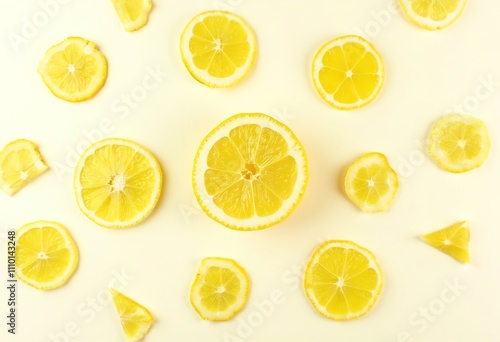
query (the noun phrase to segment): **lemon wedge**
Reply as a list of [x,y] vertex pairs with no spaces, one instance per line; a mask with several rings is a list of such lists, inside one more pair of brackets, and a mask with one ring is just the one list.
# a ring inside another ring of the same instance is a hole
[[469,263],[470,259],[468,245],[469,245],[470,237],[469,223],[466,220],[452,225],[448,227],[422,236],[422,238],[426,243],[442,252],[463,263]]
[[152,8],[152,0],[112,0],[113,5],[116,12],[125,30],[130,32],[138,30],[146,25],[148,20],[148,16]]

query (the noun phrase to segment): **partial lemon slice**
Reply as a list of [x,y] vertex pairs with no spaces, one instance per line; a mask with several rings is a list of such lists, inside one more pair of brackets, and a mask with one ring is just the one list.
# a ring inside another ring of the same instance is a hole
[[377,50],[368,41],[361,37],[352,35],[337,38],[322,46],[315,56],[312,65],[312,77],[316,89],[323,99],[333,107],[344,110],[350,110],[365,106],[376,98],[383,86],[385,75],[383,59]]
[[312,256],[306,268],[304,282],[304,286],[307,297],[316,310],[325,317],[335,320],[351,320],[362,316],[369,312],[377,301],[380,295],[384,281],[383,273],[373,254],[368,250],[350,241],[331,240],[318,247]]
[[27,184],[36,178],[48,169],[36,145],[31,141],[24,139],[19,139],[8,143],[0,153],[0,189],[10,196],[14,194]]
[[457,173],[465,172],[481,166],[488,157],[490,149],[490,140],[488,130],[485,124],[480,120],[468,115],[451,114],[443,117],[432,127],[427,143],[428,152],[437,164],[446,171]]
[[152,314],[148,310],[148,309],[114,289],[110,289],[115,306],[116,309],[120,318],[123,330],[126,336],[127,342],[133,342],[140,341],[149,331],[154,321]]
[[187,24],[181,36],[180,47],[183,62],[193,77],[200,82],[210,87],[229,87],[241,81],[250,71],[255,61],[257,49],[255,36],[253,31],[243,19],[235,14],[226,11],[212,10],[197,15]]
[[126,31],[135,31],[141,28],[146,25],[148,20],[148,16],[152,8],[152,0],[112,0],[112,2],[116,12],[117,13],[122,24]]
[[111,228],[120,228],[133,226],[145,219],[153,210],[160,196],[162,185],[162,173],[159,163],[152,153],[136,143],[125,139],[109,138],[97,142],[91,146],[82,154],[75,170],[74,186],[77,203],[81,211],[94,222],[104,227]]
[[53,94],[59,98],[68,101],[75,102],[87,100],[96,94],[103,86],[107,77],[107,62],[104,56],[96,47],[95,43],[80,37],[70,37],[48,49],[40,63],[38,68],[38,72],[46,85]]
[[378,153],[367,153],[354,162],[348,169],[345,178],[345,190],[349,199],[363,211],[371,213],[386,211],[394,199],[399,187],[398,176],[396,172],[392,169],[385,155]]
[[246,272],[238,263],[231,259],[211,257],[202,260],[191,288],[190,295],[190,302],[202,319],[214,321],[226,321],[242,310],[246,303],[249,291],[250,282]]
[[16,234],[17,244],[15,260],[16,262],[16,274],[18,278],[27,284],[37,289],[44,290],[53,289],[64,285],[74,272],[78,264],[79,254],[76,244],[65,227],[56,222],[46,221],[37,221],[25,225],[17,230]]
[[448,227],[422,236],[422,239],[428,244],[434,247],[442,252],[463,263],[469,263],[470,259],[468,245],[469,245],[470,237],[469,223],[466,220],[452,225]]
[[399,0],[404,13],[408,19],[418,26],[430,30],[434,30],[446,28],[457,20],[462,13],[467,3],[467,0]]
[[209,217],[230,228],[238,230],[253,230],[267,228],[282,221],[291,214],[304,194],[307,182],[307,161],[304,149],[299,141],[289,128],[267,115],[257,113],[236,115],[219,124],[202,142],[195,157],[193,169],[193,189],[199,204]]

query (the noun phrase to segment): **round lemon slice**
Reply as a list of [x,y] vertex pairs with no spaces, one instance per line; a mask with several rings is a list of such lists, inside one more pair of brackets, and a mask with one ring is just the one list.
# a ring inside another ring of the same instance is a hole
[[231,259],[211,257],[202,260],[191,288],[190,295],[190,301],[193,307],[202,319],[214,321],[226,321],[230,319],[244,308],[247,300],[250,286],[250,282],[246,271],[237,263]]
[[181,36],[180,49],[183,62],[192,76],[201,83],[213,88],[229,87],[241,81],[250,71],[255,61],[257,51],[256,40],[253,30],[241,17],[229,12],[217,10],[212,10],[196,15],[186,26]]
[[56,222],[46,221],[37,221],[25,225],[17,230],[16,234],[17,244],[15,261],[16,263],[16,274],[19,279],[29,285],[37,289],[44,290],[54,289],[65,284],[74,272],[78,264],[79,254],[76,244],[65,227]]
[[385,155],[378,153],[367,153],[354,162],[347,170],[345,178],[345,190],[349,199],[363,211],[371,213],[386,211],[394,199],[399,188],[398,175],[391,167]]
[[266,228],[281,222],[292,213],[304,194],[307,182],[307,161],[304,149],[299,141],[289,128],[276,120],[264,114],[254,113],[235,115],[220,124],[202,141],[195,158],[193,169],[193,189],[199,204],[208,216],[227,227],[238,230],[254,230]]
[[74,187],[76,199],[80,209],[86,216],[99,225],[109,228],[122,228],[136,225],[145,219],[154,209],[160,196],[162,185],[162,173],[159,163],[152,153],[136,143],[125,139],[111,138],[99,141],[93,144],[83,153],[78,162],[75,170]]
[[75,102],[87,100],[96,94],[103,86],[107,77],[107,62],[104,56],[96,47],[95,43],[80,37],[70,37],[48,49],[40,63],[38,68],[38,72],[46,85],[53,94],[59,98],[68,101]]
[[325,243],[316,249],[306,268],[304,280],[304,286],[307,297],[310,302],[319,313],[332,320],[350,320],[361,317],[369,312],[377,301],[380,295],[384,281],[383,273],[373,254],[368,250],[350,241],[333,240]]
[[462,13],[467,3],[467,0],[399,0],[404,13],[409,20],[418,26],[430,30],[436,30],[446,28],[457,20]]
[[443,169],[450,172],[459,173],[465,172],[481,166],[485,161],[489,154],[491,144],[487,127],[481,120],[468,115],[452,114],[443,117],[433,125],[427,141],[427,148],[428,152],[436,163]]
[[312,65],[312,76],[315,87],[322,98],[333,107],[344,110],[350,110],[362,107],[373,101],[380,92],[384,82],[385,75],[383,59],[373,45],[363,38],[355,35],[349,35],[336,38],[322,46],[315,56]]

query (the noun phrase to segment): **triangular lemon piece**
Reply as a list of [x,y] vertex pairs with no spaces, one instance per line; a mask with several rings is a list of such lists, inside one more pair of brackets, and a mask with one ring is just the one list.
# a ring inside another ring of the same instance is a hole
[[120,320],[128,342],[133,342],[140,341],[148,332],[154,320],[154,319],[148,309],[114,289],[110,289],[113,299],[116,308],[120,318]]
[[469,223],[466,220],[452,225],[448,227],[422,236],[422,239],[428,244],[434,247],[444,253],[463,263],[470,263],[470,257],[468,247],[470,239]]

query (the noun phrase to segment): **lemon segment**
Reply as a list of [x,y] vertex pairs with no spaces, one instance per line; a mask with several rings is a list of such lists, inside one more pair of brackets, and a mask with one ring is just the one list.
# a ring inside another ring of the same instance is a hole
[[181,57],[190,74],[198,81],[210,87],[229,87],[241,81],[250,71],[255,61],[257,51],[255,35],[250,26],[240,17],[235,14],[224,11],[214,10],[201,13],[194,17],[187,25],[182,34],[180,44]]
[[202,260],[191,288],[190,295],[190,301],[193,307],[202,319],[214,321],[226,321],[242,310],[246,303],[248,297],[250,282],[246,271],[237,263],[233,260],[224,258],[210,257]]
[[363,38],[355,35],[339,37],[323,45],[314,58],[312,66],[312,76],[315,87],[322,98],[333,107],[344,110],[351,110],[365,106],[376,98],[383,86],[385,75],[383,59],[373,45]]
[[153,210],[160,196],[162,184],[162,172],[159,164],[154,155],[143,147],[134,142],[123,139],[110,138],[99,141],[88,148],[82,155],[76,167],[74,183],[76,199],[80,210],[95,223],[108,228],[120,228],[133,226],[145,219]]
[[363,211],[369,213],[386,211],[394,199],[399,187],[398,176],[396,172],[392,169],[385,155],[378,153],[368,153],[356,160],[347,170],[344,184],[346,193],[349,199]]
[[361,317],[370,311],[379,298],[384,282],[383,273],[373,254],[368,250],[350,241],[332,240],[323,244],[316,249],[307,265],[304,280],[304,287],[308,300],[319,313],[332,320],[349,320]]
[[426,243],[462,263],[470,263],[469,249],[468,247],[470,239],[469,223],[466,220],[452,225],[448,227],[422,236],[422,238]]
[[431,1],[427,0],[400,0],[400,4],[406,17],[417,26],[430,30],[436,30],[446,28],[455,22],[461,15],[467,3],[467,0],[435,0]]
[[111,288],[110,289],[116,310],[117,310],[124,333],[125,333],[127,342],[136,342],[141,340],[149,331],[154,321],[154,318],[147,308],[138,303],[116,290]]
[[488,130],[485,124],[480,120],[468,115],[452,114],[443,117],[433,125],[427,141],[427,148],[428,152],[435,162],[443,169],[450,172],[459,173],[469,171],[482,165],[488,157],[491,145]]
[[152,8],[152,0],[112,0],[113,5],[116,12],[125,30],[130,32],[138,30],[146,25],[148,20],[148,16]]
[[221,123],[202,141],[195,158],[193,169],[193,188],[198,202],[208,216],[227,227],[238,230],[253,230],[267,228],[282,221],[289,216],[302,198],[307,182],[307,161],[304,149],[298,140],[288,127],[264,114],[253,113],[236,115]]
[[19,279],[25,283],[37,289],[44,290],[53,289],[64,285],[74,272],[78,264],[79,254],[76,244],[65,227],[56,222],[46,221],[37,221],[25,225],[17,230],[16,234],[17,242],[16,255],[15,259],[16,265],[16,274]]
[[40,63],[38,68],[38,72],[41,76],[45,84],[54,95],[61,99],[72,102],[84,101],[94,96],[103,86],[107,77],[107,62],[105,57],[96,47],[95,43],[79,37],[70,37],[48,49]]
[[18,191],[27,184],[32,181],[48,169],[47,165],[45,164],[37,147],[33,142],[25,139],[18,139],[7,144],[0,152],[0,189],[10,196],[14,195]]

